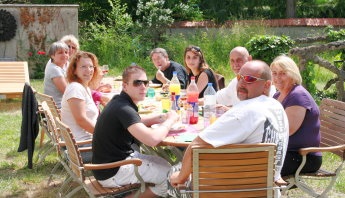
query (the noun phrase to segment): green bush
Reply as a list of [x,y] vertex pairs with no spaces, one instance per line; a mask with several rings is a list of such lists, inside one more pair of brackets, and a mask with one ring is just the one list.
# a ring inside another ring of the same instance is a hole
[[271,35],[261,35],[257,36],[254,36],[247,44],[246,42],[246,46],[248,50],[253,57],[255,59],[259,59],[264,61],[269,64],[273,61],[274,58],[282,54],[286,54],[293,46],[294,45],[294,41],[287,36],[280,36],[282,37]]

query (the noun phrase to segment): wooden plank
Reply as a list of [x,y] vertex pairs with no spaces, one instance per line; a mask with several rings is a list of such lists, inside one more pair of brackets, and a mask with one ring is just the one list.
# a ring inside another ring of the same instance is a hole
[[200,167],[201,166],[215,166],[219,165],[224,166],[238,165],[240,164],[253,165],[258,164],[267,163],[268,158],[260,158],[258,159],[249,159],[227,160],[199,160]]
[[226,153],[203,153],[199,155],[199,159],[206,159],[210,160],[217,159],[250,159],[255,158],[268,156],[266,152],[249,152],[251,153],[246,153],[245,157],[242,153],[234,153],[231,155],[226,155]]
[[13,98],[21,98],[22,96],[23,89],[25,82],[30,83],[29,75],[28,66],[27,62],[0,62],[0,99]]
[[[245,166],[226,166],[220,167],[212,166],[214,167],[208,166],[209,167],[204,166],[206,167],[199,167],[199,172],[214,172],[218,171],[223,172],[234,172],[243,171],[243,167]],[[265,169],[266,167],[267,169],[267,165],[263,164],[257,164],[255,165],[251,165],[251,171],[260,171]]]

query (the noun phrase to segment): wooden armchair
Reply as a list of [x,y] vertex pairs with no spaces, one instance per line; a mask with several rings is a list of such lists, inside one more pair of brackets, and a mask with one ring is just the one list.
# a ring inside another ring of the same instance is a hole
[[[42,107],[42,103],[45,102],[46,107],[49,108],[52,118],[58,117],[61,120],[60,111],[57,107],[55,102],[52,96],[47,95],[36,91],[35,93],[35,97],[37,101],[39,106],[39,110],[38,113],[40,117],[41,134],[40,137],[40,149],[37,155],[37,158],[38,164],[43,162],[45,158],[48,154],[54,150],[54,142],[56,142],[53,138],[52,136],[54,132],[52,128],[48,129],[49,120],[47,118],[46,112],[43,111]],[[43,145],[43,143],[45,135],[47,135],[49,139],[50,140],[44,144],[46,145]]]
[[13,61],[15,62],[0,62],[0,99],[15,98],[22,98],[23,90],[25,82],[30,83],[29,75],[28,64],[27,62],[19,62]]
[[[335,183],[340,173],[344,164],[345,156],[345,102],[329,99],[323,99],[320,105],[320,115],[321,125],[320,129],[321,135],[321,142],[320,147],[313,147],[300,149],[299,152],[302,156],[302,162],[295,174],[284,178],[289,184],[286,189],[282,192],[283,194],[295,185],[300,189],[306,193],[314,197],[326,197],[327,193],[331,190]],[[311,152],[329,152],[334,154],[340,157],[337,164],[333,164],[333,168],[327,168],[327,170],[323,167],[314,173],[301,173],[301,171],[304,166],[306,162],[306,155]],[[315,187],[314,189],[311,184],[306,181],[309,180],[319,180],[322,179],[328,179],[329,181],[328,185],[324,186],[322,192],[317,192]]]
[[[80,153],[80,149],[77,144],[70,129],[63,123],[59,120],[56,120],[56,124],[59,131],[65,141],[69,161],[69,165],[70,173],[72,179],[80,185],[71,191],[66,195],[61,195],[64,197],[70,197],[80,190],[83,189],[88,193],[89,197],[94,197],[110,195],[119,195],[141,189],[136,193],[136,197],[138,197],[140,192],[145,192],[145,184],[143,180],[140,176],[138,172],[138,166],[140,166],[142,162],[140,159],[134,159],[124,160],[116,162],[103,164],[84,164],[81,157]],[[90,170],[96,170],[113,168],[122,166],[123,165],[131,164],[135,165],[135,173],[140,183],[121,186],[120,187],[108,188],[102,187],[100,183],[92,176],[86,176],[85,171]],[[62,193],[62,190],[59,192]]]
[[211,146],[207,147],[193,146],[192,149],[192,167],[192,190],[182,190],[181,193],[192,193],[194,198],[204,197],[206,198],[210,197],[214,198],[227,197],[273,197],[275,187],[274,180],[275,156],[276,148],[275,144],[261,143],[263,144],[236,144],[215,148]]

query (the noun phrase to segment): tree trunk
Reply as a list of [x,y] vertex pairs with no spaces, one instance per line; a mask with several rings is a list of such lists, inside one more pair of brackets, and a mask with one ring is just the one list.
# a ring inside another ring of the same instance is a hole
[[296,0],[286,0],[286,18],[296,18]]

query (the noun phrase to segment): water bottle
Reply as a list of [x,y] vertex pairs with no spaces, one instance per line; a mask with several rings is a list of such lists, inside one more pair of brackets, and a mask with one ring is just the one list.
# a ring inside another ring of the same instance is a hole
[[213,87],[212,84],[213,83],[208,83],[208,85],[204,93],[204,110],[203,114],[204,118],[204,126],[205,128],[211,124],[216,120],[216,92]]
[[[173,71],[173,76],[169,84],[169,88],[170,96],[174,91],[176,99],[174,100],[176,100],[176,104],[178,104],[180,96],[181,88],[180,83],[177,76],[177,72],[175,71]],[[178,105],[177,108],[179,109]]]
[[198,120],[198,99],[199,93],[198,88],[195,82],[195,78],[196,77],[192,76],[190,85],[188,86],[186,91],[187,95],[187,114],[189,122],[189,124],[197,124]]

